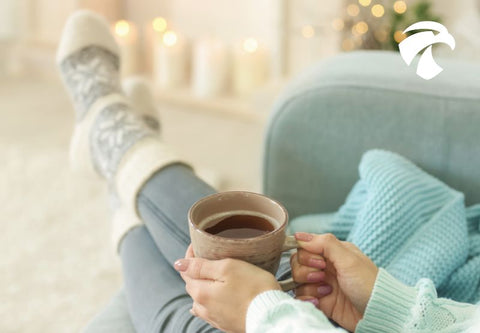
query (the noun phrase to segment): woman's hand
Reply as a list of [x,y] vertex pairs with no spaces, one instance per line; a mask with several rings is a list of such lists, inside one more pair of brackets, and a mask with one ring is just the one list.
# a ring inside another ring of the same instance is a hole
[[274,276],[266,271],[246,262],[232,259],[226,259],[213,261],[194,257],[191,245],[187,251],[186,258],[179,260],[175,263],[175,269],[180,272],[182,277],[186,283],[186,290],[193,299],[192,313],[208,322],[213,326],[227,332],[244,332],[247,309],[251,301],[260,293],[270,290],[282,290]]
[[341,241],[331,234],[316,235],[305,233],[296,233],[295,235],[300,247],[297,253],[292,256],[291,262],[293,279],[298,283],[306,283],[296,288],[296,296],[300,299],[310,299],[314,297],[318,299],[316,306],[330,318],[349,331],[354,331],[358,322],[362,317],[374,286],[378,270],[374,263],[366,256],[352,243]]

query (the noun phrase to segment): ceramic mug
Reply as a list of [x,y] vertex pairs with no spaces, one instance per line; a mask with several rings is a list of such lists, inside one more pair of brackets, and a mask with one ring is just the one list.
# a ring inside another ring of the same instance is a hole
[[[275,274],[278,268],[282,252],[296,248],[298,244],[293,236],[286,236],[286,227],[288,223],[288,214],[286,209],[278,202],[264,195],[245,191],[228,191],[207,196],[197,201],[190,209],[188,214],[190,235],[193,249],[195,256],[211,260],[230,258],[243,260]],[[273,226],[273,231],[251,238],[227,238],[209,233],[204,230],[232,215],[253,215],[261,217],[269,221]],[[279,282],[284,291],[296,288],[292,278]]]

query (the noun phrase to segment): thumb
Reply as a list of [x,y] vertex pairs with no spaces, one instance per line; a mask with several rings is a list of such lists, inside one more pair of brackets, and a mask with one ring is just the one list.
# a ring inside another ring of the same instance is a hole
[[341,241],[336,238],[333,234],[322,234],[318,235],[301,232],[296,232],[295,237],[300,247],[312,253],[321,255],[322,256],[334,264],[339,262],[340,260],[348,258],[352,255],[351,251],[344,246]]

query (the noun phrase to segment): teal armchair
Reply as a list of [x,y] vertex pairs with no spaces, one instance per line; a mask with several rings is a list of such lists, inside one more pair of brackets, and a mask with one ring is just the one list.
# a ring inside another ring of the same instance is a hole
[[[311,218],[297,218],[304,215],[331,212],[337,210],[358,178],[357,166],[363,153],[371,148],[380,148],[393,151],[405,156],[452,187],[465,193],[467,204],[480,203],[480,65],[448,60],[437,60],[444,70],[440,75],[429,81],[424,80],[416,75],[414,65],[407,67],[398,53],[367,51],[341,54],[310,69],[291,83],[275,104],[266,133],[264,148],[263,183],[263,192],[281,201],[288,209],[294,229],[314,231],[318,220]],[[124,295],[121,291],[104,310],[88,324],[84,332],[90,333],[107,332],[133,332],[127,309]]]

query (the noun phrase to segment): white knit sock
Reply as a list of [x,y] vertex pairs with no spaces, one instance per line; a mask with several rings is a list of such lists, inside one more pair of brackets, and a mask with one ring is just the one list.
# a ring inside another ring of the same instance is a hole
[[140,77],[130,77],[123,80],[122,85],[123,90],[130,102],[140,114],[149,127],[156,131],[160,134],[161,124],[158,118],[159,117],[152,92],[150,88],[151,84],[144,78]]
[[[158,132],[151,128],[138,113],[134,112],[130,104],[121,91],[119,77],[120,62],[118,48],[105,20],[93,12],[82,10],[73,14],[67,21],[57,54],[57,63],[66,88],[73,100],[76,113],[76,123],[70,149],[72,165],[75,169],[94,171],[108,181],[109,187],[117,193],[124,210],[131,216],[137,215],[136,198],[141,187],[155,172],[165,166],[179,161],[175,154],[159,140]],[[133,226],[124,222],[114,234],[120,239]]]

